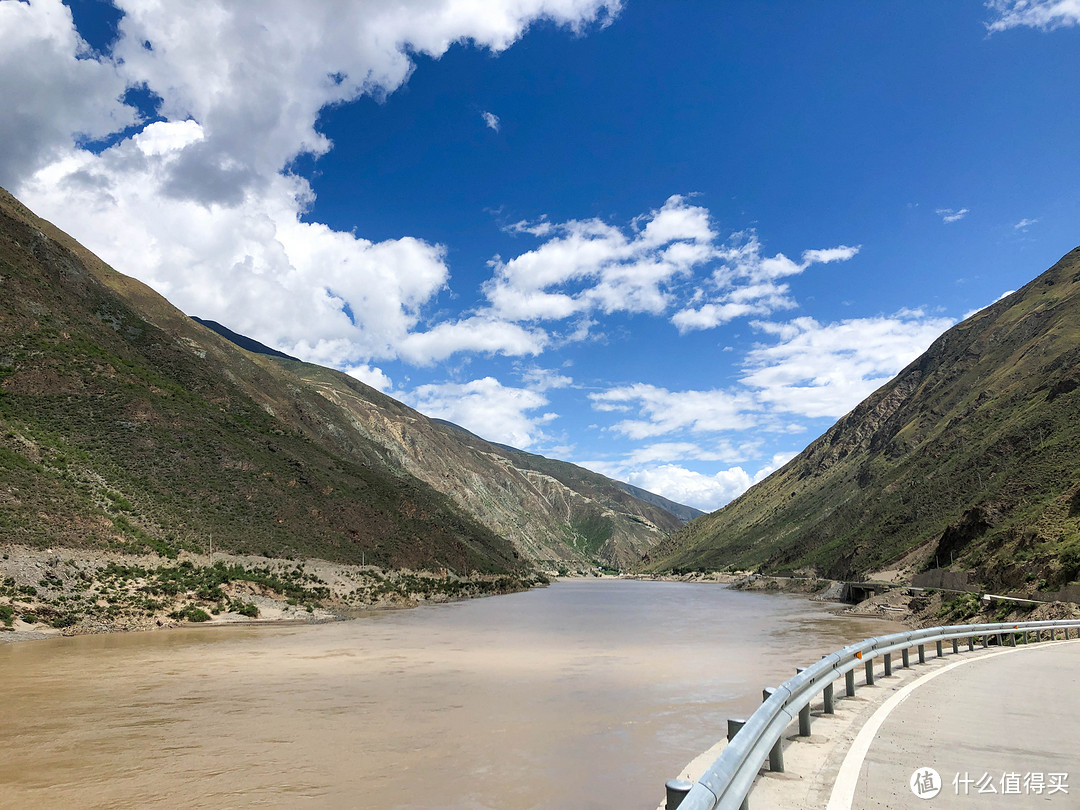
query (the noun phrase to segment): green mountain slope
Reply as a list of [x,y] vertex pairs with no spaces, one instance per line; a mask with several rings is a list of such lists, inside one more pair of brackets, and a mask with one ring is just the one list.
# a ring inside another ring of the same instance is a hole
[[343,373],[298,361],[212,323],[209,328],[181,313],[150,288],[118,273],[0,189],[0,527],[7,542],[174,551],[205,548],[212,534],[216,549],[408,567],[449,568],[455,571],[507,571],[538,563],[551,568],[588,569],[598,564],[626,568],[684,521],[675,514],[686,508],[652,496],[649,502],[626,492],[627,486],[571,465],[508,449],[426,417]]
[[636,566],[641,555],[684,524],[674,503],[671,510],[628,494],[621,483],[576,466],[489,442],[458,426],[427,417],[341,372],[297,361],[277,358],[273,360],[337,406],[355,428],[380,447],[400,466],[454,500],[464,510],[500,536],[510,539],[524,557],[550,569],[580,570],[597,564],[621,570]]
[[524,565],[512,545],[463,512],[451,500],[394,464],[385,451],[350,426],[334,406],[280,367],[244,351],[193,322],[144,285],[111,270],[67,236],[36,217],[6,193],[0,192],[0,521],[5,541],[41,545],[90,546],[131,550],[153,548],[169,554],[182,547],[202,549],[211,534],[220,550],[373,562],[392,567],[448,566],[455,570],[508,571]]
[[1080,255],[1078,248],[1025,287],[946,332],[928,351],[853,410],[791,462],[723,509],[693,521],[648,555],[649,569],[739,567],[779,572],[809,568],[832,577],[851,578],[903,564],[909,571],[940,566],[971,571],[986,587],[1055,587],[1077,578],[1080,553]]

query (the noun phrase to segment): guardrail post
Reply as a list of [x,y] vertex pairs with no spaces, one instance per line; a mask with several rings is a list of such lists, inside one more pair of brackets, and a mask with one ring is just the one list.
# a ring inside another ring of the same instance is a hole
[[[769,756],[769,766],[771,772],[784,772],[783,749],[783,734],[781,734],[776,741],[770,751]],[[775,692],[776,688],[768,687],[763,690],[763,702],[767,701]]]
[[907,647],[902,650],[902,668],[910,668],[909,650]]
[[924,664],[926,659],[925,656],[925,644],[918,644],[919,662],[920,664]]
[[683,800],[693,787],[693,783],[689,781],[681,779],[672,779],[667,781],[665,786],[666,790],[666,806],[667,810],[674,810],[679,807]]
[[997,645],[1000,647],[1004,646],[1003,643],[1003,637],[1001,631],[996,634],[997,641]]
[[988,641],[987,634],[982,634],[981,639],[983,649],[989,648],[988,647]]
[[864,664],[865,674],[865,681],[867,685],[874,685],[873,659],[867,659]]
[[[730,744],[738,732],[745,724],[746,719],[735,719],[729,718],[727,721],[727,739]],[[748,810],[748,796],[744,797],[740,806],[740,810]]]
[[953,654],[959,654],[959,640],[956,638],[952,638],[952,648]]
[[855,697],[855,674],[853,669],[852,669],[845,672],[845,691],[847,697]]
[[971,652],[974,650],[974,642],[972,637],[968,635],[967,640],[968,651]]
[[729,718],[727,721],[727,739],[729,743],[733,740],[737,733],[745,724],[746,720],[744,719],[737,719]]
[[888,677],[892,675],[892,664],[891,653],[884,653],[884,676]]
[[[810,704],[809,702],[799,710],[799,736],[810,736],[811,732],[810,728],[811,726]],[[806,668],[796,668],[796,673],[800,675]]]
[[943,656],[943,647],[942,640],[938,639],[936,642],[936,656],[939,658]]
[[832,682],[830,682],[824,687],[823,694],[823,712],[826,714],[835,714],[834,699],[834,686]]

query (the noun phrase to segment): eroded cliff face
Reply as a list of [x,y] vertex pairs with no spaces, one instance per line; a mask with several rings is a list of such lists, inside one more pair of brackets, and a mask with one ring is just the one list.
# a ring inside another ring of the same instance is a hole
[[579,484],[580,490],[540,468],[539,458],[488,442],[461,429],[428,418],[342,373],[294,361],[276,360],[305,381],[348,416],[352,428],[384,448],[401,468],[448,496],[464,510],[494,532],[510,540],[525,558],[544,567],[578,569],[598,564],[622,570],[635,566],[646,551],[684,523],[671,512],[630,495],[614,481],[565,463],[543,458],[542,466],[557,468],[563,477]]

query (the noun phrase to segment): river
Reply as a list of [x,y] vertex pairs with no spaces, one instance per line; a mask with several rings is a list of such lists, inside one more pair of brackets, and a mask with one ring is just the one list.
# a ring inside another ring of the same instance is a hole
[[139,807],[484,808],[655,808],[665,781],[725,733],[725,718],[752,712],[765,685],[776,685],[802,666],[854,640],[899,629],[890,622],[836,616],[806,598],[738,592],[713,584],[572,580],[529,592],[381,614],[317,626],[214,628],[79,637],[0,646],[0,722],[5,744],[0,761],[0,807],[131,808]]

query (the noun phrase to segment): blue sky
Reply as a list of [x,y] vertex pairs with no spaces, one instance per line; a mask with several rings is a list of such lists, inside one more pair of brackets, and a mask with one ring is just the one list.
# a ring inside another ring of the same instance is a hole
[[575,0],[357,2],[199,2],[190,6],[134,0],[0,0],[0,183],[124,272],[146,281],[183,309],[315,362],[340,368],[433,416],[450,419],[490,439],[575,462],[704,509],[717,508],[790,458],[963,317],[1024,284],[1080,242],[1080,0],[845,2],[658,2]]

